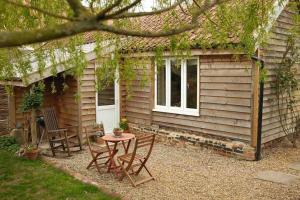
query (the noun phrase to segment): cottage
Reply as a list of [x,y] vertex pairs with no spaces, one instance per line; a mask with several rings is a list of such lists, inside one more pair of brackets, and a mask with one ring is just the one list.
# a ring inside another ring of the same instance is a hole
[[[47,70],[43,77],[34,72],[29,76],[29,81],[26,85],[19,78],[8,83],[14,85],[14,95],[10,96],[9,109],[11,124],[24,120],[24,116],[18,109],[23,95],[29,85],[45,78],[46,88],[44,106],[52,106],[56,108],[61,125],[79,125],[80,129],[85,126],[91,125],[95,122],[104,122],[105,132],[111,132],[113,128],[117,126],[121,117],[126,117],[132,129],[143,131],[153,131],[176,141],[180,139],[193,143],[198,143],[213,146],[217,149],[234,154],[238,154],[248,159],[254,160],[260,131],[258,127],[259,109],[259,69],[254,60],[232,50],[216,48],[204,50],[196,46],[191,50],[191,57],[179,60],[175,60],[169,52],[164,52],[163,65],[158,68],[155,62],[155,56],[154,49],[156,44],[165,42],[163,38],[157,39],[134,39],[126,45],[138,44],[144,48],[142,53],[132,53],[123,55],[144,59],[143,66],[136,66],[137,74],[147,74],[149,80],[144,87],[140,85],[140,77],[133,81],[131,98],[127,98],[125,84],[121,81],[114,84],[99,93],[95,90],[95,69],[100,66],[94,63],[95,56],[91,51],[87,50],[86,55],[89,63],[81,80],[77,80],[71,76],[61,76],[53,77]],[[263,145],[284,135],[279,120],[277,108],[272,102],[275,97],[271,87],[275,69],[281,61],[284,53],[289,32],[293,25],[293,16],[299,14],[290,10],[287,5],[288,1],[280,5],[275,3],[276,8],[270,19],[270,28],[266,45],[257,45],[256,57],[263,61],[268,72],[265,83],[265,88],[261,141]],[[51,93],[51,79],[59,86],[64,79],[69,86],[67,90],[56,93]],[[149,28],[157,28],[157,24],[144,24],[140,24]],[[74,97],[77,91],[81,94],[77,101]],[[202,33],[196,30],[190,38]],[[58,71],[61,75],[65,69],[59,67]],[[92,46],[93,42],[89,41],[86,49]],[[152,20],[159,25],[159,19]]]

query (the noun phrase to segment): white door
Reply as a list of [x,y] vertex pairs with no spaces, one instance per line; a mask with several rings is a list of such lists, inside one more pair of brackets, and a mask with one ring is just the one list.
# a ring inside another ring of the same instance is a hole
[[96,94],[96,117],[97,123],[103,123],[104,127],[105,133],[112,133],[114,128],[119,127],[119,86],[117,82],[115,82],[115,83],[109,86],[105,89]]

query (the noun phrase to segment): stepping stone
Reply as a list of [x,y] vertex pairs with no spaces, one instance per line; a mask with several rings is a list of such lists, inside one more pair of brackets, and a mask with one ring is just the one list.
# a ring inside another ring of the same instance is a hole
[[269,171],[262,171],[257,174],[255,178],[265,181],[287,185],[291,185],[299,181],[300,181],[300,177],[294,175],[286,174],[281,172]]
[[300,161],[298,162],[296,162],[289,165],[289,168],[292,169],[300,171]]

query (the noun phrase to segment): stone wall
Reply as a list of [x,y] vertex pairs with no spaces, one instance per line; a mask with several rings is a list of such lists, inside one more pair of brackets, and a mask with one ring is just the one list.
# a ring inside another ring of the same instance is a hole
[[135,133],[139,134],[146,133],[151,133],[156,134],[156,138],[157,142],[169,145],[181,147],[204,147],[215,150],[215,152],[221,155],[232,157],[234,157],[245,160],[249,160],[251,161],[255,160],[255,148],[254,148],[243,142],[226,139],[227,140],[223,140],[219,138],[215,138],[196,135],[186,132],[181,132],[168,129],[159,128],[158,126],[144,126],[133,124],[129,124],[130,130]]

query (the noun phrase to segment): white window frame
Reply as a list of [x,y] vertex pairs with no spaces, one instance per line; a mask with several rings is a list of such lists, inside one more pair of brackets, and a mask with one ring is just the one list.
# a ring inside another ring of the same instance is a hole
[[[164,58],[166,73],[166,106],[158,105],[157,104],[157,64],[155,64],[155,84],[154,107],[153,111],[169,113],[180,114],[185,115],[198,116],[200,115],[199,110],[199,90],[200,86],[199,81],[200,67],[199,58],[197,57],[190,57],[192,58],[182,59],[181,62],[181,107],[175,107],[171,106],[171,60],[173,60],[176,58]],[[195,109],[188,108],[186,107],[187,101],[186,103],[187,96],[186,98],[187,92],[186,88],[187,84],[187,60],[191,60],[197,60],[197,108]]]

